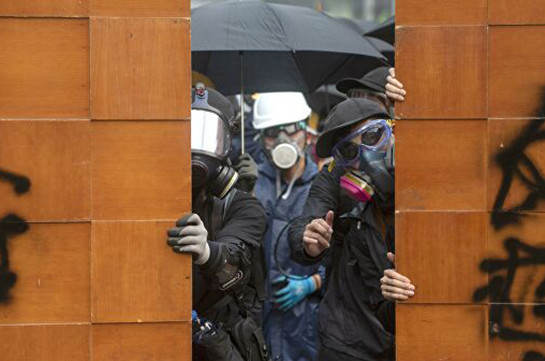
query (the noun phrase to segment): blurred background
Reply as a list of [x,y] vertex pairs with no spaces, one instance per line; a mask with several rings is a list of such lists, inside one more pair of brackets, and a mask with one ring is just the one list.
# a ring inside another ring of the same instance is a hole
[[[321,11],[335,17],[347,18],[356,21],[362,28],[366,30],[376,24],[384,21],[394,14],[395,0],[265,0],[266,2],[288,4],[309,7]],[[194,8],[207,4],[227,0],[191,0],[191,7]]]

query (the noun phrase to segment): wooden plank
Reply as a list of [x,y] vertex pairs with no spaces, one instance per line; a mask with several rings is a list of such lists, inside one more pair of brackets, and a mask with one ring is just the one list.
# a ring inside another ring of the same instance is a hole
[[83,361],[88,361],[90,357],[90,325],[34,325],[32,326],[0,326],[0,354],[3,360],[16,361],[53,361],[60,360]]
[[397,29],[396,36],[396,75],[404,84],[407,94],[404,102],[396,104],[396,116],[406,119],[419,119],[486,118],[487,58],[487,28],[483,26],[445,26],[441,27],[402,27]]
[[[0,214],[14,212],[29,221],[89,220],[90,213],[90,121],[47,121],[43,120],[33,121],[24,121],[0,121],[0,169],[5,172],[15,173],[23,178],[15,182],[0,182],[0,193],[2,200],[0,204]],[[18,193],[17,186],[26,179],[30,184],[29,188]]]
[[83,17],[88,15],[89,0],[2,0],[0,3],[0,16],[51,16],[57,17],[68,16],[72,17],[79,16]]
[[487,257],[487,227],[489,218],[487,213],[483,212],[462,213],[402,212],[397,214],[396,221],[397,248],[396,267],[402,274],[407,276],[417,288],[414,297],[409,301],[415,303],[473,303],[473,295],[476,289],[486,285],[488,281],[487,274],[478,269],[480,262]]
[[10,303],[0,303],[0,323],[81,322],[90,322],[90,223],[73,223],[57,224],[33,223],[28,225],[28,231],[8,239],[8,251],[11,271],[17,275],[17,280],[10,292],[11,296]]
[[91,23],[91,109],[92,119],[181,119],[190,117],[190,84],[191,79],[190,58],[190,22],[186,19],[92,18]]
[[545,13],[543,10],[544,4],[543,0],[494,0],[488,2],[488,6],[489,24],[545,24]]
[[106,121],[94,121],[91,126],[92,132],[91,196],[93,220],[136,220],[177,219],[182,215],[190,211],[191,190],[190,167],[190,121],[122,121],[118,122]]
[[93,222],[92,241],[92,322],[138,322],[190,320],[191,300],[191,256],[174,253],[166,243],[167,229],[174,226],[174,222]]
[[487,120],[406,120],[397,122],[396,127],[396,210],[474,210],[482,211],[486,210],[486,196]]
[[89,20],[57,19],[30,19],[2,18],[0,22],[0,80],[0,118],[89,118]]
[[[536,110],[541,100],[545,95],[545,66],[545,26],[508,26],[494,27],[489,28],[489,89],[488,96],[490,117],[512,118],[517,117],[532,117],[536,115]],[[545,118],[545,113],[540,115]]]
[[466,0],[450,1],[418,0],[416,1],[400,1],[396,2],[396,9],[395,13],[397,26],[405,26],[410,25],[414,26],[423,25],[487,25],[487,0]]
[[396,331],[397,361],[435,361],[440,360],[463,361],[488,361],[487,306],[483,305],[410,305],[398,304],[396,316]]
[[534,175],[531,171],[531,167],[536,169],[541,176],[545,170],[545,150],[543,146],[543,140],[533,137],[539,132],[543,132],[545,128],[545,120],[513,119],[489,119],[489,140],[488,151],[490,159],[488,173],[488,209],[493,210],[511,210],[515,209],[534,212],[541,212],[545,211],[545,205],[539,198],[539,192],[540,176]]
[[90,16],[96,16],[141,17],[190,17],[190,1],[184,0],[157,0],[153,1],[139,0],[90,0]]
[[111,325],[92,325],[92,361],[128,360],[135,361],[171,361],[191,361],[191,322],[183,323],[143,324]]

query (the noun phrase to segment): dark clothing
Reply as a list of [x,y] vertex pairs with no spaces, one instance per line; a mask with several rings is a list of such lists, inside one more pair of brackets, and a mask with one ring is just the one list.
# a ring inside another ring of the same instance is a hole
[[268,228],[264,241],[265,253],[269,270],[266,285],[269,297],[264,306],[264,332],[272,360],[293,361],[314,360],[317,352],[317,319],[318,307],[322,296],[320,292],[316,292],[310,295],[291,309],[283,312],[275,308],[272,299],[274,291],[279,291],[273,289],[273,281],[282,276],[276,263],[275,248],[278,247],[276,256],[281,265],[289,274],[299,276],[308,276],[318,273],[325,279],[325,266],[318,265],[303,266],[291,260],[287,229],[283,230],[291,220],[301,215],[312,181],[317,173],[317,166],[307,157],[305,168],[301,177],[296,180],[287,200],[281,197],[286,192],[288,185],[281,179],[280,194],[277,194],[277,179],[282,176],[267,158],[259,167],[259,175],[255,190],[256,197],[262,202],[268,214]]
[[210,258],[203,266],[193,265],[193,307],[199,315],[219,325],[220,323],[229,327],[240,318],[239,302],[234,301],[244,298],[249,310],[253,306],[260,307],[262,300],[258,299],[257,285],[252,284],[253,270],[262,267],[255,258],[262,250],[262,239],[267,227],[265,211],[256,198],[242,191],[237,191],[234,195],[222,218],[221,212],[219,223],[221,227],[214,226],[215,221],[214,204],[218,200],[213,198],[205,201],[203,205],[194,210],[202,219],[209,233]]
[[[344,171],[335,169],[331,172],[324,168],[313,183],[301,218],[292,225],[289,236],[293,259],[303,264],[312,264],[319,261],[327,254],[331,257],[326,274],[326,292],[319,311],[319,327],[320,341],[323,346],[346,354],[358,360],[372,361],[381,360],[390,360],[393,353],[395,321],[395,304],[384,299],[381,293],[380,280],[385,269],[393,268],[386,256],[388,251],[393,252],[394,236],[393,213],[390,224],[380,225],[384,217],[380,216],[374,202],[359,203],[346,196],[340,187],[339,181]],[[302,238],[306,225],[316,218],[324,217],[328,210],[333,210],[335,214],[331,247],[316,258],[309,257],[304,251]]]

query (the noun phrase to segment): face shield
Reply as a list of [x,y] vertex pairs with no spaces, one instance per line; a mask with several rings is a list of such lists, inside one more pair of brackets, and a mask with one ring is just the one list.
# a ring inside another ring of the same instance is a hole
[[192,153],[199,153],[208,155],[222,160],[227,158],[231,145],[231,140],[230,131],[226,122],[217,114],[211,111],[199,109],[191,109],[191,149]]

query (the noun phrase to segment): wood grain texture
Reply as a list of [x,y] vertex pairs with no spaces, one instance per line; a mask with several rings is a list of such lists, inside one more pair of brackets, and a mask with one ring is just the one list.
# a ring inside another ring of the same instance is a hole
[[190,121],[93,121],[91,125],[92,133],[92,161],[91,168],[92,190],[92,220],[137,220],[176,219],[191,210]]
[[473,294],[477,288],[484,286],[488,283],[487,274],[482,272],[479,268],[480,262],[487,257],[487,236],[488,214],[484,212],[460,213],[403,212],[397,214],[396,221],[396,267],[400,273],[408,277],[417,288],[414,296],[409,302],[416,303],[473,303]]
[[512,118],[517,117],[534,117],[541,96],[545,96],[545,66],[545,26],[508,26],[494,27],[490,26],[489,31],[489,87],[488,96],[490,117]]
[[404,102],[396,103],[396,117],[418,119],[486,118],[487,60],[487,28],[483,26],[446,26],[442,27],[401,27],[396,30],[396,75],[403,83],[407,93]]
[[27,232],[9,239],[8,244],[11,270],[17,275],[17,282],[10,292],[12,298],[8,304],[0,304],[0,324],[15,323],[68,322],[90,322],[90,223],[70,223],[58,224],[34,223],[29,225]]
[[68,16],[72,17],[77,16],[87,16],[88,12],[89,0],[2,0],[0,3],[0,16]]
[[487,306],[483,305],[402,305],[398,304],[396,308],[396,331],[397,361],[436,361],[440,360],[459,361],[488,361]]
[[0,82],[0,118],[89,118],[89,20],[62,19],[31,19],[1,18],[0,23]]
[[494,0],[488,2],[489,24],[545,24],[545,13],[543,10],[544,4],[543,0]]
[[[522,206],[530,194],[539,188],[535,185],[540,182],[534,177],[522,158],[509,156],[513,149],[524,139],[529,139],[523,134],[530,125],[537,129],[533,133],[544,130],[545,126],[541,126],[542,120],[516,119],[489,119],[489,143],[488,148],[489,159],[488,182],[488,209],[509,210]],[[543,140],[528,142],[521,153],[525,155],[539,173],[544,174],[545,168],[545,149]],[[530,211],[544,212],[545,208],[544,202],[538,200]],[[512,177],[511,183],[505,183],[505,198],[501,197],[503,180],[508,180],[503,176]]]
[[157,0],[153,1],[141,0],[90,0],[90,16],[102,16],[106,17],[110,16],[133,17],[190,17],[190,1],[186,0]]
[[396,4],[396,26],[435,25],[465,25],[469,24],[476,25],[485,25],[487,22],[487,0],[466,0],[450,1],[418,0],[416,1],[398,1]]
[[0,181],[0,213],[15,212],[29,221],[89,220],[90,213],[90,121],[49,121],[43,120],[27,121],[0,121],[0,168],[26,177],[31,183],[27,193],[18,194],[11,183]]
[[91,361],[129,360],[134,361],[189,361],[191,353],[191,323],[144,324],[112,325],[92,325],[92,344],[93,350]]
[[92,322],[140,322],[184,320],[190,321],[191,299],[191,269],[192,261],[190,256],[177,254],[166,244],[168,229],[174,226],[174,222],[93,222],[92,243]]
[[91,119],[181,119],[190,117],[190,86],[191,82],[190,55],[190,20],[183,19],[92,18],[91,23]]
[[486,158],[487,120],[403,120],[396,123],[396,210],[475,210],[484,211],[486,207]]
[[50,361],[55,360],[88,361],[90,357],[90,325],[34,325],[32,326],[0,326],[0,353],[2,360],[11,361]]

